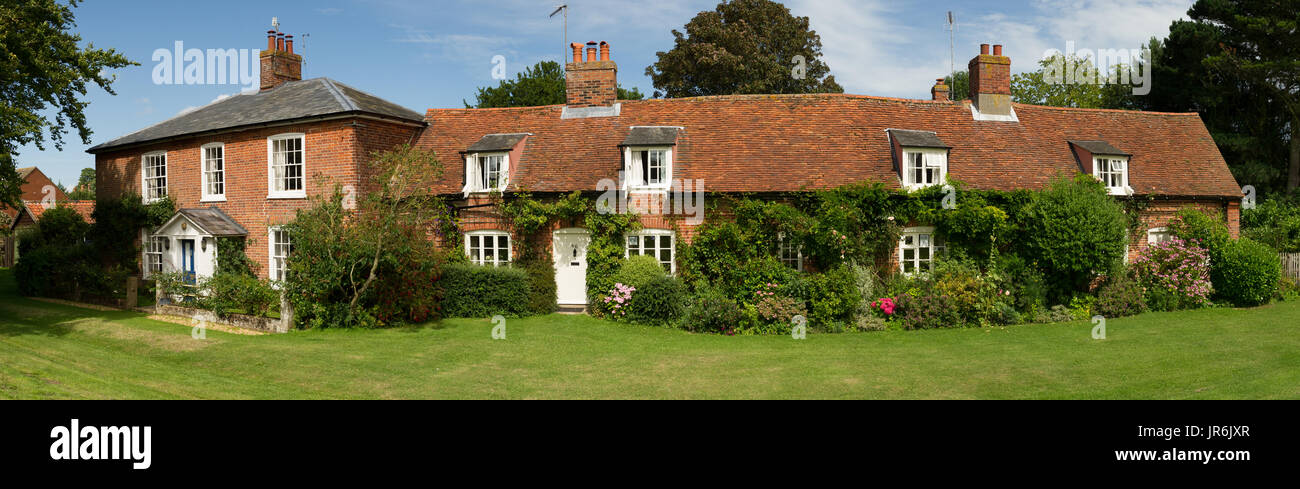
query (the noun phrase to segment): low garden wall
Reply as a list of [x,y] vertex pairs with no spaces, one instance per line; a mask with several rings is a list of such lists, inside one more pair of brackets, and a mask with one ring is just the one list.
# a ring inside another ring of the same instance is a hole
[[280,333],[288,332],[290,328],[290,322],[280,318],[270,318],[236,314],[229,314],[221,317],[212,311],[168,304],[155,306],[155,314],[183,317],[207,322],[263,332]]

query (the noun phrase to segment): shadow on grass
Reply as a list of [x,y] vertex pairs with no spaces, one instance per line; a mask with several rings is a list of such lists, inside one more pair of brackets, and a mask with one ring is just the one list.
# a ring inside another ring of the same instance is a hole
[[12,269],[0,269],[0,336],[11,336],[38,335],[54,337],[67,335],[75,329],[71,322],[83,319],[92,319],[110,322],[145,317],[147,314],[131,311],[101,311],[60,304],[37,301],[19,296]]

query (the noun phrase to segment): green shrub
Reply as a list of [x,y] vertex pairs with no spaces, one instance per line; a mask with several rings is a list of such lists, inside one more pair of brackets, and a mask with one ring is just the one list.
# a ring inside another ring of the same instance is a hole
[[1294,198],[1290,200],[1282,199],[1272,199],[1260,203],[1253,209],[1243,209],[1241,213],[1242,235],[1274,248],[1281,252],[1300,252],[1300,206]]
[[542,315],[553,313],[557,310],[557,285],[555,279],[555,270],[553,262],[539,259],[530,261],[522,265],[529,278],[530,291],[529,298],[529,309],[533,314]]
[[672,324],[679,320],[682,314],[687,297],[687,291],[681,281],[673,277],[663,275],[652,279],[637,288],[627,309],[626,318],[632,322],[657,325]]
[[1209,251],[1212,262],[1216,260],[1216,256],[1224,245],[1231,241],[1230,233],[1221,215],[1217,217],[1212,217],[1200,211],[1193,209],[1182,209],[1176,215],[1175,219],[1171,221],[1168,227],[1171,234],[1189,243],[1195,243]]
[[1170,311],[1204,306],[1208,304],[1211,291],[1211,261],[1207,250],[1198,246],[1196,241],[1188,242],[1173,236],[1169,241],[1148,245],[1131,265],[1134,275],[1147,295],[1146,302],[1156,310]]
[[639,289],[650,282],[669,275],[656,258],[648,255],[636,255],[624,260],[613,278],[614,282],[632,286]]
[[1046,309],[1048,289],[1044,276],[1034,263],[1027,261],[1016,255],[1004,255],[1000,257],[998,267],[1003,281],[1000,285],[1003,289],[1011,291],[1011,298],[1017,310],[1032,317],[1038,313]]
[[1300,284],[1290,277],[1282,276],[1279,280],[1275,294],[1275,299],[1281,301],[1291,301],[1300,300]]
[[1132,316],[1148,311],[1143,289],[1137,281],[1125,275],[1117,275],[1111,277],[1098,291],[1097,300],[1093,307],[1095,313],[1110,318]]
[[223,316],[233,313],[239,313],[257,316],[266,316],[273,306],[278,303],[280,295],[278,291],[274,290],[268,281],[240,273],[218,273],[202,282],[199,287],[205,294],[199,302],[199,306]]
[[995,321],[998,314],[999,295],[997,285],[983,273],[972,260],[959,258],[951,258],[938,260],[931,275],[933,293],[948,298],[963,323],[973,325],[983,325]]
[[1114,264],[1121,261],[1128,241],[1128,220],[1119,204],[1099,181],[1089,175],[1080,175],[1073,180],[1058,179],[1046,190],[1024,208],[1021,218],[1023,247],[1027,258],[1037,262],[1052,281],[1047,284],[1054,300],[1063,300],[1085,290],[1094,277],[1111,269]]
[[745,319],[745,314],[741,307],[724,292],[716,287],[702,285],[691,299],[680,324],[683,329],[694,332],[717,333],[734,335],[740,325]]
[[1235,305],[1244,307],[1266,304],[1274,295],[1282,272],[1278,253],[1270,247],[1246,238],[1227,242],[1219,254],[1219,260],[1212,269],[1212,275],[1216,296]]
[[851,324],[860,299],[854,273],[848,265],[841,264],[821,274],[812,275],[810,282],[810,290],[808,324],[809,328],[821,331],[841,331]]
[[951,300],[946,296],[930,293],[923,293],[919,295],[904,294],[898,297],[896,301],[897,307],[895,316],[904,329],[913,330],[957,327],[962,326],[962,322]]
[[441,285],[445,293],[443,300],[443,312],[448,317],[481,318],[490,317],[498,314],[509,317],[526,316],[529,312],[530,281],[527,273],[522,270],[510,267],[494,267],[469,264],[455,264],[446,267],[441,280]]

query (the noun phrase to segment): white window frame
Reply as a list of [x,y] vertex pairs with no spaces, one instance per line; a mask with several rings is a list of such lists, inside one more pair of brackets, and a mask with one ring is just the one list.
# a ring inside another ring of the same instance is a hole
[[[226,189],[228,185],[224,143],[217,142],[203,145],[200,149],[201,200],[201,202],[226,202]],[[209,150],[218,150],[221,154],[216,160],[220,166],[220,170],[210,170],[209,165],[212,160],[209,159]],[[210,188],[213,183],[212,178],[213,174],[219,174],[220,182],[216,182],[221,186],[221,193],[212,193]]]
[[[912,276],[915,272],[908,272],[909,261],[914,270],[922,270],[921,264],[926,264],[926,269],[922,271],[927,273],[933,270],[933,264],[936,257],[945,250],[944,242],[935,235],[936,228],[932,226],[920,226],[905,228],[899,239],[898,251],[899,261],[899,272],[906,276]],[[924,259],[920,257],[922,249],[928,249],[928,258]],[[922,238],[928,238],[929,246],[921,246]],[[913,256],[910,260],[906,256],[908,250],[913,250]],[[908,243],[908,238],[911,238],[911,244]]]
[[[304,133],[285,133],[275,135],[267,138],[268,199],[299,199],[306,198],[306,177],[307,173],[306,140]],[[277,190],[277,180],[283,180],[287,183],[293,178],[288,176],[288,165],[287,161],[284,166],[286,169],[284,177],[278,179],[276,173],[276,151],[275,144],[279,141],[292,140],[296,138],[299,142],[300,164],[300,173],[296,178],[301,180],[299,189],[287,189],[290,185],[285,184],[286,190]]]
[[[783,263],[801,272],[804,270],[803,264],[804,260],[802,253],[802,246],[786,240],[784,233],[778,233],[778,242],[777,257]],[[795,255],[793,257],[787,256],[791,254]]]
[[[292,253],[293,245],[293,240],[291,234],[282,226],[274,226],[268,228],[268,279],[274,282],[282,281],[286,278],[287,270],[287,260]],[[277,240],[277,233],[282,233],[287,240],[283,245]],[[283,255],[277,254],[277,249],[283,246],[287,249]]]
[[[148,203],[157,201],[166,198],[168,194],[168,155],[166,151],[153,151],[155,152],[144,153],[141,157],[141,192],[144,202]],[[150,159],[161,157],[161,175],[150,176]],[[161,185],[156,188],[160,188],[160,193],[156,195],[151,192],[150,184],[150,180],[161,181]]]
[[[169,237],[150,235],[147,231],[141,230],[142,235],[141,239],[142,245],[142,256],[143,262],[142,271],[144,279],[149,279],[156,273],[166,272],[164,255],[169,247],[167,243]],[[153,267],[156,258],[157,270]]]
[[[466,155],[465,168],[466,182],[463,191],[466,195],[473,193],[504,192],[510,181],[510,152],[484,152],[482,153],[471,153]],[[497,157],[501,158],[501,164],[498,175],[497,186],[484,185],[483,178],[485,177],[480,161]]]
[[[1156,244],[1165,241],[1174,237],[1171,231],[1166,227],[1157,227],[1151,228],[1147,231],[1147,244]],[[1165,239],[1161,240],[1161,236],[1165,236]]]
[[[1125,195],[1129,193],[1129,157],[1120,155],[1094,155],[1093,160],[1093,173],[1094,177],[1103,182],[1111,195]],[[1113,170],[1112,163],[1118,163],[1122,165],[1121,170]],[[1103,172],[1101,168],[1102,161],[1106,161],[1108,166],[1107,171]]]
[[[676,236],[672,230],[658,229],[643,229],[638,231],[626,233],[624,238],[625,258],[631,258],[634,248],[637,255],[647,255],[643,240],[647,237],[653,238],[653,253],[648,255],[653,257],[662,265],[667,265],[667,272],[675,275],[676,269]],[[669,250],[669,261],[665,263],[659,253],[665,249]],[[667,248],[663,248],[661,237],[669,237]],[[633,238],[637,239],[634,245],[629,241]]]
[[[513,257],[513,241],[509,232],[496,230],[479,230],[465,233],[464,247],[467,258],[476,265],[497,267],[510,264]],[[494,242],[491,260],[485,258],[487,247],[483,246],[486,238],[492,238]],[[506,241],[504,260],[500,255],[501,246],[499,241],[503,237]],[[478,246],[473,246],[477,242]]]
[[[936,185],[945,185],[948,168],[948,150],[940,148],[928,148],[904,147],[901,164],[902,172],[901,184],[905,189],[914,190]],[[918,170],[934,170],[934,174],[929,182],[917,181],[914,171]]]
[[[673,175],[674,150],[672,146],[630,146],[624,148],[624,190],[638,192],[664,192],[670,189]],[[641,157],[642,153],[651,154],[659,154],[660,164],[660,179],[656,182],[649,182]]]

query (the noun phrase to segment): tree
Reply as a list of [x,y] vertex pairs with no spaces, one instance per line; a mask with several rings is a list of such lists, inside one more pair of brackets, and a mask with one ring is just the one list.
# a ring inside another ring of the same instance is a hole
[[949,99],[955,101],[969,100],[969,72],[965,70],[960,70],[951,75],[945,77],[945,84],[950,87]]
[[[514,80],[504,80],[496,87],[480,87],[476,96],[476,103],[472,105],[465,101],[466,108],[527,107],[564,104],[566,100],[566,88],[565,73],[559,63],[552,61],[542,61],[518,74]],[[619,86],[617,95],[619,100],[639,100],[646,97],[637,89],[625,89]]]
[[94,168],[84,168],[81,172],[77,183],[72,192],[68,194],[70,200],[95,200],[96,196],[96,173]]
[[1122,260],[1128,240],[1128,219],[1120,205],[1107,191],[1102,183],[1089,175],[1079,175],[1071,181],[1060,176],[1044,191],[1025,207],[1019,217],[1025,257],[1037,262],[1047,276],[1053,277],[1052,299],[1066,304],[1072,295],[1086,290],[1090,282],[1101,273],[1105,273]]
[[16,173],[14,159],[20,146],[32,143],[44,151],[47,139],[61,151],[65,132],[74,127],[83,142],[89,145],[92,132],[87,125],[84,110],[88,103],[84,99],[89,81],[112,95],[111,85],[114,80],[105,70],[137,64],[112,49],[100,50],[89,43],[83,48],[78,45],[82,37],[69,32],[76,26],[72,10],[79,0],[68,0],[66,5],[54,0],[8,0],[0,4],[0,203],[19,208],[22,182]]
[[686,34],[674,29],[675,45],[670,51],[657,53],[658,61],[645,70],[656,88],[655,96],[678,97],[745,94],[843,93],[843,89],[830,74],[830,69],[821,59],[821,37],[810,29],[808,17],[794,17],[784,5],[770,0],[727,0],[717,5],[716,10],[700,12],[685,26]]
[[1106,83],[1113,75],[1116,80],[1128,80],[1129,65],[1119,65],[1100,70],[1096,67],[1092,58],[1060,54],[1039,60],[1040,70],[1013,75],[1011,86],[1013,100],[1019,103],[1060,107],[1087,108],[1126,108],[1132,89],[1130,85],[1123,83]]
[[1300,186],[1300,19],[1295,15],[1300,9],[1300,0],[1198,0],[1187,13],[1193,21],[1218,27],[1222,35],[1222,42],[1217,51],[1204,60],[1205,65],[1220,73],[1233,75],[1246,80],[1284,109],[1287,116],[1289,151],[1286,189],[1293,190]]

